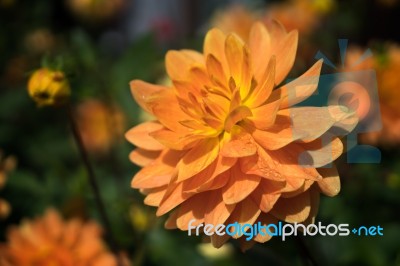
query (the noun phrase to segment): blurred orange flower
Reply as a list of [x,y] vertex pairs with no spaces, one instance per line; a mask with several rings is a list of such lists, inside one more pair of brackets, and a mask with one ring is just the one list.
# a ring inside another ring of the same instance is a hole
[[333,8],[334,4],[332,0],[318,0],[314,1],[308,0],[291,0],[290,2],[278,3],[267,6],[264,10],[256,12],[240,4],[236,4],[224,10],[217,12],[211,22],[212,25],[220,29],[226,33],[234,32],[246,41],[247,40],[253,23],[259,20],[261,20],[268,25],[270,20],[278,20],[288,31],[296,29],[303,35],[312,33],[317,26],[323,15],[327,13]]
[[96,153],[105,153],[111,149],[112,145],[116,143],[123,136],[125,119],[123,114],[117,106],[108,105],[97,100],[87,100],[79,105],[77,108],[76,113],[77,122],[85,148],[90,151]]
[[[5,158],[4,159],[2,151],[0,149],[0,189],[4,187],[6,182],[8,173],[15,169],[16,164],[16,160],[13,156],[9,156]],[[0,219],[2,219],[6,218],[9,214],[11,210],[11,208],[9,204],[6,200],[0,198]]]
[[[336,159],[343,151],[342,143],[338,137],[331,138],[328,130],[335,125],[351,131],[357,122],[356,117],[338,106],[320,107],[292,107],[311,95],[317,88],[322,61],[318,62],[299,78],[274,90],[285,78],[293,65],[297,47],[298,35],[296,31],[287,32],[279,23],[273,23],[268,29],[261,23],[255,23],[250,32],[248,45],[235,34],[226,35],[218,29],[209,30],[205,38],[203,54],[191,50],[169,51],[166,56],[166,69],[173,83],[172,87],[154,85],[138,80],[131,81],[132,95],[141,107],[155,116],[157,121],[143,123],[128,131],[125,137],[138,148],[130,154],[131,161],[143,167],[133,178],[132,187],[140,189],[146,195],[145,204],[158,207],[157,216],[172,212],[165,227],[187,230],[189,221],[195,219],[197,223],[221,224],[237,222],[241,224],[270,223],[279,220],[290,222],[312,222],[317,212],[320,191],[331,196],[339,193],[340,183],[336,168],[321,168]],[[210,238],[214,246],[219,247],[230,238],[215,235]],[[259,242],[266,242],[271,237],[258,235],[255,240]]]
[[121,11],[125,4],[125,0],[66,0],[68,5],[73,13],[77,16],[83,19],[90,21],[101,21],[109,19],[114,17]]
[[[362,140],[367,143],[374,144],[380,144],[387,145],[400,143],[400,81],[398,78],[398,74],[400,71],[400,47],[396,45],[391,44],[386,46],[382,54],[376,54],[368,58],[362,62],[358,62],[364,51],[359,47],[354,47],[350,48],[347,54],[345,70],[361,70],[372,69],[376,71],[380,104],[380,108],[382,121],[382,130],[375,132],[369,132],[362,135]],[[365,82],[376,82],[372,80]]]
[[110,266],[117,265],[116,259],[106,248],[101,238],[101,228],[94,222],[87,222],[85,223],[78,219],[74,219],[69,221],[63,221],[59,214],[54,209],[48,209],[44,216],[31,221],[25,221],[18,227],[11,227],[7,234],[8,242],[4,244],[0,245],[0,265],[7,266],[24,266],[33,265],[42,266],[53,265],[76,266],[82,265]]

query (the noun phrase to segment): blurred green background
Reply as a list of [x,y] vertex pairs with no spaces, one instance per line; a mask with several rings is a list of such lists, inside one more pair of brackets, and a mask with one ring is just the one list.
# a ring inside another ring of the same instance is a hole
[[[165,82],[163,56],[168,49],[190,48],[200,50],[205,32],[213,25],[218,24],[218,16],[234,4],[241,4],[256,13],[268,11],[269,7],[297,1],[187,1],[183,0],[157,1],[104,1],[118,3],[109,7],[96,9],[73,3],[80,1],[12,0],[0,0],[0,148],[5,156],[13,156],[17,161],[16,169],[7,174],[7,183],[0,191],[0,198],[6,199],[11,207],[10,216],[0,220],[0,243],[5,241],[7,228],[23,219],[41,215],[47,207],[54,206],[66,217],[78,216],[100,220],[79,154],[70,131],[66,110],[62,108],[37,108],[27,93],[27,79],[32,72],[43,64],[61,64],[71,83],[73,108],[99,182],[101,191],[117,242],[136,265],[307,265],[297,241],[293,237],[284,242],[279,239],[273,239],[265,244],[259,244],[243,254],[236,242],[232,242],[217,252],[203,243],[199,237],[188,237],[187,233],[163,228],[164,218],[155,218],[155,209],[145,206],[139,192],[130,188],[130,180],[138,169],[127,159],[132,147],[124,138],[124,131],[147,119],[130,96],[129,80],[140,79],[153,83]],[[304,242],[320,265],[400,265],[400,138],[381,146],[382,164],[347,164],[345,155],[338,162],[342,183],[342,191],[334,198],[323,197],[317,219],[323,223],[348,223],[355,226],[381,225],[384,229],[384,236],[366,237],[323,237],[319,236],[303,238]],[[350,43],[371,49],[378,54],[385,54],[384,47],[387,42],[395,43],[400,41],[398,26],[400,3],[395,0],[381,0],[327,1],[311,1],[318,8],[310,14],[317,21],[312,25],[304,25],[306,30],[300,31],[301,47],[292,77],[311,66],[317,50],[324,51],[335,63],[339,61],[337,38],[348,38]]]

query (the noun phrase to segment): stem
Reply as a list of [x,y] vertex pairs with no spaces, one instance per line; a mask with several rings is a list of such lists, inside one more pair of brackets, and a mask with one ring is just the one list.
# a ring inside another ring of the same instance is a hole
[[305,243],[303,238],[300,236],[296,236],[295,239],[296,243],[299,248],[302,255],[304,261],[304,265],[310,265],[317,266],[319,265],[313,256],[309,249]]
[[112,233],[112,229],[110,221],[106,212],[104,202],[101,196],[99,188],[97,183],[96,178],[92,165],[89,160],[88,155],[84,146],[78,127],[74,118],[71,106],[67,107],[68,116],[73,136],[78,148],[82,160],[87,171],[89,182],[93,192],[95,200],[102,222],[105,227],[107,236],[109,240],[111,249],[116,256],[117,262],[118,260],[118,265],[122,265],[120,261],[118,251],[118,247]]

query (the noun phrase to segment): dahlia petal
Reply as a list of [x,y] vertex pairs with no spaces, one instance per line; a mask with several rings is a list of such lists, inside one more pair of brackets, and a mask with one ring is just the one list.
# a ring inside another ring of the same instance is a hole
[[131,184],[132,188],[151,188],[163,186],[169,183],[174,170],[173,168],[160,163],[157,163],[150,165],[143,168],[138,172],[136,174],[133,178]]
[[257,85],[246,100],[245,101],[251,108],[255,108],[260,106],[264,104],[268,99],[274,87],[275,75],[275,69],[276,63],[275,56],[273,56],[270,60],[266,69],[264,76]]
[[200,186],[197,190],[199,192],[214,190],[224,187],[227,183],[229,181],[230,177],[229,171],[227,171],[225,172],[220,174],[213,179],[208,181]]
[[317,61],[314,65],[301,76],[277,89],[272,92],[271,98],[273,99],[278,98],[282,99],[280,109],[284,109],[292,106],[303,101],[309,97],[314,93],[318,86],[319,78],[323,60]]
[[218,138],[210,138],[202,140],[194,147],[185,154],[180,162],[179,161],[178,167],[179,171],[178,176],[178,182],[185,180],[195,175],[206,168],[208,166],[217,158],[219,151],[219,142]]
[[197,64],[204,65],[205,63],[205,58],[203,54],[197,51],[188,49],[182,49],[181,52],[186,53],[184,54],[194,60]]
[[246,106],[239,106],[231,111],[227,117],[225,121],[225,126],[224,124],[225,131],[230,132],[234,125],[245,118],[252,116],[252,113],[250,109]]
[[185,194],[183,192],[183,187],[182,183],[173,183],[175,184],[170,184],[162,200],[156,213],[157,217],[163,215],[173,209],[186,200],[190,198],[193,195]]
[[259,207],[262,212],[267,213],[271,210],[276,202],[279,198],[280,197],[279,190],[280,190],[285,186],[285,182],[279,182],[268,180],[262,179],[259,185],[254,191],[251,195],[251,198],[254,202]]
[[230,76],[233,78],[236,83],[236,85],[240,85],[242,81],[242,71],[243,53],[244,42],[240,39],[241,38],[233,33],[228,35],[225,41],[225,54],[229,67],[230,72]]
[[297,223],[305,221],[308,217],[310,213],[311,206],[310,197],[310,191],[306,191],[302,193],[295,197],[289,198],[280,198],[275,204],[273,208],[270,213],[277,218],[281,220],[289,223],[293,223],[297,222]]
[[172,211],[165,223],[164,225],[166,229],[177,229],[177,225],[176,221],[177,219],[178,211]]
[[315,223],[315,219],[317,215],[319,207],[320,201],[320,192],[315,183],[310,189],[310,197],[311,207],[309,217],[302,223],[306,225]]
[[161,150],[165,147],[164,146],[148,134],[161,129],[164,127],[160,124],[152,121],[153,122],[146,122],[138,125],[129,130],[125,135],[126,139],[133,144],[138,147],[148,150],[157,151]]
[[260,152],[258,149],[258,154],[253,156],[244,157],[240,159],[240,167],[242,172],[246,174],[253,175],[257,175],[261,177],[269,180],[280,181],[285,181],[285,177],[280,174],[275,168],[275,165],[272,160],[268,154],[264,154],[260,156]]
[[212,86],[206,70],[202,67],[196,66],[197,67],[193,67],[190,69],[189,78],[191,83],[194,84],[200,88],[204,88],[206,85],[207,87]]
[[251,52],[254,74],[257,81],[260,81],[265,71],[265,63],[270,59],[271,47],[271,39],[269,33],[264,25],[260,22],[256,22],[252,27],[250,32],[249,41],[249,47]]
[[232,204],[237,203],[241,201],[253,192],[258,185],[261,179],[261,177],[257,175],[251,175],[245,174],[241,172],[239,164],[236,164],[230,171],[231,175],[229,180],[227,184],[222,188],[223,201],[227,204]]
[[[234,210],[230,216],[228,220],[228,223],[234,223],[236,222],[243,226],[244,224],[248,224],[252,225],[256,221],[259,216],[261,212],[261,211],[258,207],[253,201],[250,197],[248,197],[236,205]],[[241,237],[238,235],[231,236],[236,239],[237,238]]]
[[262,147],[267,150],[276,150],[281,148],[291,143],[302,136],[300,134],[294,135],[293,129],[291,125],[290,117],[286,114],[282,114],[282,112],[278,112],[275,119],[275,123],[265,131],[264,130],[254,129],[254,124],[253,129],[249,128],[245,128],[252,132],[253,137],[258,144]]
[[169,77],[173,80],[186,80],[189,73],[190,68],[194,65],[201,63],[200,58],[204,57],[196,51],[184,50],[178,51],[172,50],[167,52],[165,59],[166,69]]
[[229,110],[229,101],[224,97],[223,96],[211,93],[207,93],[209,94],[207,96],[203,98],[203,102],[208,109],[210,113],[220,120],[223,120],[226,116]]
[[190,198],[181,204],[178,210],[177,218],[176,223],[178,228],[182,230],[188,230],[188,226],[190,221],[194,219],[196,221],[192,225],[196,226],[203,223],[207,204],[206,203],[208,200],[208,196],[207,192],[205,193],[201,193],[194,196]]
[[220,153],[222,156],[229,157],[240,157],[251,156],[257,152],[257,147],[252,136],[239,126],[235,125],[231,130],[231,133],[225,133],[226,135],[230,135],[230,139],[225,142],[222,147]]
[[329,106],[327,107],[299,107],[283,110],[277,113],[284,112],[290,112],[291,122],[292,120],[293,134],[295,139],[300,139],[306,142],[312,141],[318,138],[334,126],[350,118],[354,117],[354,113],[349,112],[345,107],[341,106]]
[[135,188],[152,188],[159,187],[165,185],[169,183],[175,170],[175,167],[178,162],[183,154],[182,152],[170,150],[164,150],[158,159],[157,159],[151,164],[143,168],[138,172],[136,174],[132,180],[131,186]]
[[192,134],[187,135],[183,136],[180,134],[170,130],[166,129],[162,129],[151,133],[151,136],[163,145],[171,149],[178,150],[186,150],[196,145],[200,139],[204,138],[204,136]]
[[[321,177],[314,167],[305,167],[301,163],[301,156],[304,150],[299,146],[295,144],[291,144],[284,148],[279,150],[271,151],[264,151],[259,148],[259,155],[265,159],[269,166],[277,170],[282,176],[286,176],[290,177],[294,179],[304,179],[319,180]],[[268,161],[268,157],[271,158],[272,162]],[[267,158],[266,153],[268,156]]]
[[[262,212],[258,218],[259,223],[260,222],[262,226],[267,226],[271,224],[276,224],[278,223],[278,219],[271,215],[263,213]],[[260,233],[256,235],[254,239],[255,241],[260,243],[264,243],[270,240],[272,237],[268,232],[264,232],[264,235],[260,234]],[[273,230],[273,228],[269,228],[269,230]],[[273,233],[277,233],[275,232],[270,232]]]
[[276,125],[275,128],[279,127],[279,125],[274,123],[276,119],[280,103],[280,100],[276,100],[278,101],[268,103],[268,104],[263,105],[254,109],[252,109],[252,116],[247,118],[256,129],[263,130],[270,129],[272,126],[273,128],[270,130],[274,130],[274,125]]
[[212,53],[218,61],[221,62],[222,66],[225,70],[228,70],[228,65],[226,61],[225,54],[225,41],[226,37],[224,33],[220,30],[216,28],[209,30],[205,37],[203,51],[204,55],[207,56]]
[[178,80],[172,80],[172,82],[177,93],[178,97],[184,100],[188,101],[188,94],[191,93],[197,96],[200,96],[200,91],[198,87],[193,85],[191,81]]
[[283,40],[279,43],[279,47],[276,47],[276,50],[272,54],[276,56],[277,60],[276,65],[275,84],[277,85],[281,83],[291,70],[293,66],[296,54],[298,42],[298,31],[292,31],[287,34]]
[[134,150],[129,154],[129,159],[135,164],[142,167],[149,165],[152,162],[160,155],[161,151],[153,151],[140,148],[138,148]]
[[157,118],[160,123],[169,129],[176,132],[188,132],[188,129],[179,123],[178,121],[189,120],[192,118],[182,111],[180,105],[176,96],[173,89],[168,89],[154,94],[148,98],[147,102],[147,106],[152,110],[152,112]]
[[328,168],[319,168],[318,170],[321,174],[323,176],[322,180],[318,180],[318,185],[321,191],[326,195],[332,197],[337,195],[340,191],[341,187],[339,175],[337,169],[333,164],[332,167]]
[[213,246],[213,247],[218,248],[222,247],[230,238],[231,237],[227,234],[220,236],[216,234],[214,234],[210,236],[211,242]]
[[242,51],[243,49],[243,61],[241,65],[242,70],[241,71],[240,93],[241,98],[244,99],[247,97],[249,93],[252,88],[251,87],[253,78],[252,73],[251,59],[249,53],[249,51],[246,46],[243,46]]
[[289,198],[294,197],[308,190],[313,185],[315,181],[313,180],[307,179],[303,181],[305,182],[300,182],[302,183],[301,187],[298,188],[293,190],[293,187],[297,185],[292,183],[292,188],[288,189],[290,188],[285,187],[286,191],[288,191],[290,190],[290,192],[283,192],[281,195],[281,197],[285,198]]
[[167,188],[167,184],[163,186],[152,189],[147,189],[145,190],[145,194],[147,194],[144,200],[144,202],[146,205],[158,207],[160,203],[165,194]]
[[149,97],[153,94],[169,88],[164,86],[151,84],[140,80],[134,80],[130,82],[131,92],[135,100],[142,109],[150,113],[152,113],[151,109],[148,107],[146,102]]
[[284,26],[278,21],[274,19],[273,20],[265,21],[266,26],[271,37],[271,40],[274,41],[274,46],[282,40],[287,36],[287,32]]
[[206,65],[207,71],[210,78],[210,79],[214,79],[213,78],[225,87],[227,87],[226,83],[228,79],[221,63],[213,54],[208,54],[207,56]]
[[236,163],[237,159],[235,158],[224,157],[219,155],[216,160],[199,173],[192,178],[183,181],[184,184],[182,189],[186,192],[198,192],[206,190],[213,184],[213,181],[216,177],[225,172],[229,169]]
[[331,140],[330,139],[325,142],[324,138],[332,138],[329,136],[326,137],[322,136],[321,138],[309,143],[305,144],[298,144],[301,148],[298,156],[298,160],[299,164],[303,167],[314,167],[316,168],[324,166],[332,162],[338,158],[342,154],[343,150],[343,144],[341,140],[336,137]]
[[214,224],[212,225],[223,224],[227,220],[234,209],[235,205],[236,204],[227,205],[223,200],[222,195],[222,191],[220,190],[216,190],[209,193],[207,205],[205,214],[204,219],[204,223],[207,224]]

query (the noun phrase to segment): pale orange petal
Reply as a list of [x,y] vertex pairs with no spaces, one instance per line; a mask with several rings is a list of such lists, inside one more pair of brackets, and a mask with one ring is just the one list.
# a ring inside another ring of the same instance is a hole
[[188,128],[180,124],[179,121],[189,120],[192,118],[180,109],[181,108],[173,89],[168,89],[154,94],[148,98],[147,103],[148,107],[152,110],[152,112],[157,118],[160,123],[169,129],[176,132],[188,132]]
[[254,89],[251,93],[248,99],[244,100],[251,108],[255,108],[260,106],[264,104],[268,99],[274,87],[275,76],[275,72],[276,60],[274,55],[270,60],[266,69],[263,79],[258,82],[260,82]]
[[182,152],[170,150],[164,150],[158,159],[151,164],[143,168],[138,172],[136,174],[132,180],[131,186],[135,188],[153,188],[162,186],[167,184],[170,182],[171,178],[175,171],[176,166],[183,154]]
[[161,129],[152,133],[151,134],[151,138],[152,137],[160,143],[166,147],[176,150],[186,150],[191,148],[197,144],[204,136],[203,136],[199,134],[193,134],[183,135],[167,129]]
[[[259,217],[258,216],[258,221],[260,222],[262,226],[267,226],[271,224],[278,224],[278,218],[277,220],[274,216],[267,214],[261,213]],[[264,243],[268,241],[273,237],[264,230],[263,229],[263,233],[266,235],[259,234],[258,233],[254,239],[254,240],[260,243]],[[273,227],[272,229],[271,227],[268,229],[272,231],[269,233],[278,233],[273,231]]]
[[211,242],[213,246],[213,247],[218,248],[222,247],[230,238],[231,237],[227,234],[220,236],[216,234],[214,234],[210,236]]
[[220,151],[220,155],[227,157],[243,157],[252,155],[256,153],[257,147],[252,136],[239,126],[235,126],[231,130],[230,139],[225,142],[222,147]]
[[226,204],[232,204],[237,203],[241,201],[253,192],[258,185],[261,179],[261,177],[257,175],[250,175],[242,173],[239,164],[237,164],[230,170],[231,174],[229,181],[223,188],[222,191],[223,199]]
[[277,130],[279,128],[280,124],[275,124],[280,103],[280,100],[277,100],[277,101],[266,104],[256,108],[252,109],[252,116],[247,118],[248,121],[250,121],[251,125],[255,128],[259,130],[267,130],[267,128],[269,132],[273,132]]
[[157,85],[152,84],[139,80],[134,80],[130,82],[131,92],[135,100],[143,110],[145,110],[150,113],[152,113],[151,109],[147,106],[147,99],[153,94],[163,90],[168,89],[168,87]]
[[167,52],[165,59],[166,69],[169,77],[173,80],[185,80],[189,73],[191,67],[197,64],[201,64],[202,55],[195,51],[185,50],[177,51],[171,50]]
[[260,81],[265,72],[265,66],[266,68],[265,62],[268,62],[270,60],[271,52],[271,39],[269,33],[266,28],[261,22],[256,22],[252,27],[250,32],[249,41],[249,46],[251,53],[255,77],[257,81]]
[[300,139],[306,142],[312,141],[318,138],[326,132],[331,128],[351,119],[352,122],[354,122],[353,127],[357,124],[357,119],[352,119],[355,117],[355,113],[349,111],[346,107],[340,106],[330,106],[326,107],[299,107],[288,109],[289,110],[292,122],[294,138]]
[[152,189],[145,189],[144,192],[147,195],[144,200],[144,203],[150,206],[159,206],[160,203],[165,194],[167,188],[167,185],[166,185]]
[[320,201],[320,192],[315,183],[310,189],[310,199],[311,207],[309,217],[302,223],[306,225],[313,223],[312,224],[316,223],[315,222],[315,219],[317,215],[319,207]]
[[299,146],[298,153],[298,162],[300,166],[305,167],[321,167],[326,165],[332,162],[338,158],[342,154],[343,150],[343,144],[341,140],[337,137],[330,136],[328,135],[323,135],[321,138],[309,143],[305,144],[292,144]]
[[206,190],[212,185],[213,181],[216,177],[229,169],[236,163],[237,159],[235,158],[224,157],[219,155],[216,160],[199,173],[192,178],[183,181],[183,190],[186,192],[198,192]]
[[190,221],[194,219],[196,221],[191,225],[195,226],[203,223],[207,205],[207,201],[209,200],[209,193],[205,192],[207,193],[202,193],[195,195],[186,201],[181,204],[178,211],[176,223],[178,228],[182,230],[188,230],[188,226]]
[[229,205],[225,204],[222,198],[222,191],[220,190],[216,190],[211,192],[208,194],[208,200],[204,219],[204,223],[209,224],[217,225],[218,224],[223,224],[228,218],[234,209],[235,205],[236,204],[231,204]]
[[169,216],[164,225],[166,229],[177,229],[177,225],[176,223],[178,211],[176,210],[174,211],[172,211]]
[[308,217],[310,213],[311,206],[310,199],[310,195],[309,190],[295,197],[289,198],[280,198],[275,204],[273,208],[270,213],[277,218],[286,222],[291,223],[295,223],[295,222],[299,223],[305,221]]
[[229,67],[229,71],[230,77],[232,77],[236,83],[237,87],[241,84],[242,80],[242,65],[243,59],[244,53],[243,55],[244,42],[237,35],[233,34],[229,34],[226,39],[225,42],[225,54]]
[[280,109],[284,109],[303,101],[309,97],[314,93],[318,86],[319,78],[323,60],[317,61],[314,65],[301,76],[297,78],[289,83],[277,89],[272,92],[271,98],[278,98],[282,99]]
[[[261,211],[258,207],[253,201],[250,197],[248,197],[236,205],[234,210],[228,220],[227,223],[234,223],[236,222],[243,226],[245,224],[253,224],[257,219],[261,212]],[[238,238],[241,236],[237,235],[234,235],[233,238]]]
[[173,184],[170,184],[167,191],[164,196],[162,200],[156,213],[157,216],[160,216],[168,212],[173,209],[186,200],[190,198],[191,195],[185,194],[183,193],[182,186],[183,188],[182,183]]
[[251,195],[252,200],[259,206],[260,210],[266,213],[270,211],[273,207],[277,200],[279,199],[280,195],[279,191],[285,186],[285,183],[283,182],[274,181],[270,180],[262,179],[259,185],[254,191]]
[[218,61],[221,62],[222,66],[225,70],[228,70],[227,65],[228,67],[227,62],[225,56],[225,38],[226,40],[225,34],[220,30],[215,28],[208,31],[205,37],[204,44],[203,52],[206,57],[210,54],[213,54]]
[[178,181],[182,181],[187,179],[195,175],[206,168],[208,166],[217,158],[219,151],[219,142],[218,138],[211,138],[202,140],[199,144],[187,152],[179,163],[178,166],[179,171],[178,176]]
[[321,174],[323,176],[322,180],[318,180],[318,185],[321,191],[326,195],[331,197],[335,196],[339,193],[341,188],[339,175],[337,170],[335,166],[333,164],[332,167],[328,168],[319,168],[318,170]]
[[163,127],[160,123],[154,122],[146,122],[141,124],[140,124],[129,130],[125,135],[126,139],[130,142],[138,147],[148,150],[156,151],[161,150],[165,147],[164,146],[148,134],[157,131],[163,128]]
[[135,164],[139,166],[143,167],[148,165],[153,161],[160,155],[161,151],[154,151],[138,148],[134,150],[129,154],[129,159]]
[[275,84],[277,85],[281,83],[291,70],[293,66],[296,54],[298,42],[298,31],[292,31],[286,35],[284,39],[277,45],[272,54],[276,56],[276,65]]

